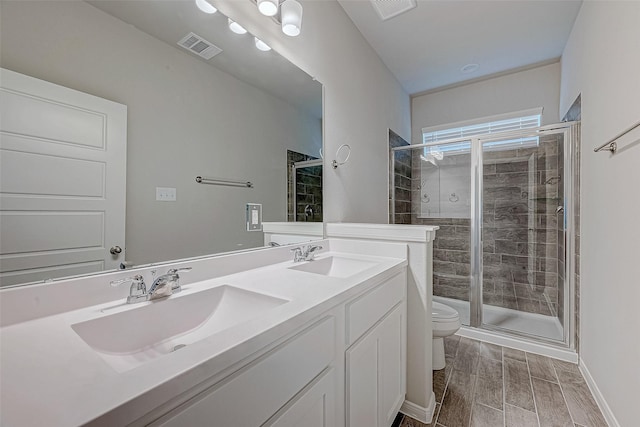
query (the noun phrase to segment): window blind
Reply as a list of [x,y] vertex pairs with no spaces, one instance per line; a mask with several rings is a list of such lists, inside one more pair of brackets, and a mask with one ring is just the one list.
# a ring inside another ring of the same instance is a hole
[[429,131],[423,128],[423,143],[433,143],[450,139],[476,136],[478,135],[525,129],[540,127],[541,114],[531,115],[473,124],[468,125]]

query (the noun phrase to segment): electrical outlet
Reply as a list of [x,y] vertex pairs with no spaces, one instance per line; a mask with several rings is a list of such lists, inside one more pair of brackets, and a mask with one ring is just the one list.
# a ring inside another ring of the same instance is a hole
[[156,187],[156,201],[176,201],[176,188],[175,188]]

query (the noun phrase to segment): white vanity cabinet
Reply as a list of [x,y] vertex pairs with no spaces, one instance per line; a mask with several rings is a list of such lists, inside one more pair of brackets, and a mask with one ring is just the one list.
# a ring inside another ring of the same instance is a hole
[[150,424],[137,422],[133,424],[160,427],[208,426],[217,427],[343,427],[390,427],[405,397],[406,353],[406,287],[407,275],[405,270],[333,309],[281,344],[263,354],[231,375],[215,383],[176,408],[154,411],[156,420]]
[[[316,422],[323,420],[328,414],[313,412],[313,404],[308,415],[302,412],[309,400],[313,400],[312,396],[318,393],[318,389],[303,390],[328,367],[335,358],[335,338],[336,318],[330,315],[312,325],[277,347],[256,359],[238,371],[192,398],[151,424],[151,426],[173,427],[200,426],[222,427],[243,426],[261,426],[291,400],[300,403],[291,405],[292,414],[285,413],[275,425],[287,425],[287,418],[295,416],[317,418]],[[322,385],[332,381],[333,370],[329,369],[325,374],[326,380]],[[332,393],[324,393],[322,399],[333,399]],[[332,426],[333,422],[319,425]]]
[[406,364],[406,274],[402,273],[388,282],[357,299],[347,307],[347,321],[352,329],[358,330],[365,324],[375,321],[370,329],[360,337],[350,337],[356,341],[346,351],[346,392],[345,396],[347,427],[387,427],[391,426],[405,398],[406,386],[405,378]]

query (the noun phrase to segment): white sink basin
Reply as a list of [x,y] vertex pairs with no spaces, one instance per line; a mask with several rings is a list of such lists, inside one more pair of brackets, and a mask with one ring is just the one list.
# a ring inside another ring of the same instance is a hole
[[109,315],[72,325],[73,330],[109,364],[118,372],[126,371],[231,327],[259,316],[269,310],[287,302],[286,300],[226,285],[206,290],[185,295],[178,294],[165,300],[158,300],[127,311]]
[[290,267],[290,269],[302,271],[331,277],[346,278],[361,272],[377,265],[376,263],[348,258],[333,256],[329,257],[307,262],[298,266]]

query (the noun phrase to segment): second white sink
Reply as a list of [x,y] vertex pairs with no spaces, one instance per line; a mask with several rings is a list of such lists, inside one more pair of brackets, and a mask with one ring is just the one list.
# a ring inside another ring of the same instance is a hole
[[349,258],[334,256],[307,262],[298,266],[290,267],[290,269],[333,277],[344,278],[354,275],[377,265],[376,263]]
[[218,332],[259,316],[269,310],[287,302],[287,300],[227,285],[223,285],[187,295],[178,294],[165,300],[158,300],[133,309],[71,325],[73,330],[109,364],[118,372],[123,372],[210,336]]

